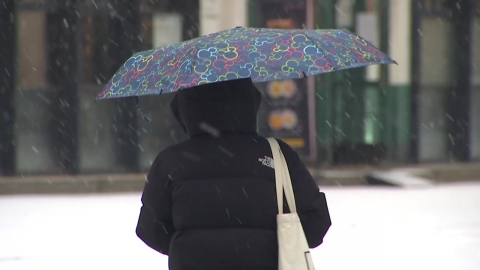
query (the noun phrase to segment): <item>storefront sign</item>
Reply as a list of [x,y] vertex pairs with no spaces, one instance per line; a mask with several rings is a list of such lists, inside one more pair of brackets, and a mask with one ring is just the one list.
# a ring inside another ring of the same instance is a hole
[[[312,120],[314,110],[312,102],[313,85],[309,79],[295,79],[293,80],[272,81],[258,84],[259,88],[264,93],[264,98],[259,119],[259,131],[263,136],[274,137],[281,139],[288,144],[304,158],[311,159],[315,158],[315,147],[312,143],[314,124]],[[265,26],[263,27],[282,29],[293,29],[305,24],[306,14],[305,5],[303,5],[303,12],[298,12],[299,8],[295,6],[296,17],[292,18],[264,18]],[[278,4],[283,5],[283,3]]]

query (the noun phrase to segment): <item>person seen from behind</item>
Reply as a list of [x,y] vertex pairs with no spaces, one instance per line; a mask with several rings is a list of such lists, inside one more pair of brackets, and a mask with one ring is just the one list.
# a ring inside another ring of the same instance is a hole
[[[169,257],[169,269],[175,270],[218,269],[278,269],[278,253],[276,217],[277,213],[275,179],[271,149],[268,141],[257,134],[257,115],[261,101],[261,94],[251,80],[247,78],[202,85],[178,91],[171,104],[173,114],[188,136],[188,140],[170,147],[160,152],[154,161],[148,174],[142,197],[142,205],[136,231],[138,237],[153,249]],[[319,246],[331,225],[331,221],[325,199],[311,175],[293,149],[282,141],[278,140],[289,169],[298,212],[310,249]],[[284,201],[284,208],[288,213],[288,207]]]

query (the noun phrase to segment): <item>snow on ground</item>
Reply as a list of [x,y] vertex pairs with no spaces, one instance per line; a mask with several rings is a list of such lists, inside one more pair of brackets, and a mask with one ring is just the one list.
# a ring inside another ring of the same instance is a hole
[[[390,269],[480,270],[480,184],[463,184],[459,185],[444,185],[426,189],[404,189],[380,187],[323,188],[327,195],[333,224],[322,245],[312,252],[317,269]],[[128,194],[80,195],[0,196],[0,270],[45,269],[54,270],[61,269],[167,269],[167,258],[151,250],[138,239],[134,233],[140,206],[140,193]]]

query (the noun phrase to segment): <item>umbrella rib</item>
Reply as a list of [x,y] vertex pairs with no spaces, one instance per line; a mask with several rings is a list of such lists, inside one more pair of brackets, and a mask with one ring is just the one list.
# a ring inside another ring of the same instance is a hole
[[194,73],[194,65],[198,60],[198,47],[195,45],[197,44],[193,45],[194,46],[194,50],[195,56],[193,60],[192,61],[190,68],[190,74]]
[[[317,49],[322,50],[322,52],[325,58],[327,57],[327,55],[324,50],[321,46],[318,45],[322,45],[317,41],[311,37],[309,36],[308,32],[305,32],[304,34],[312,43],[313,44],[315,45]],[[330,71],[335,71],[336,69],[335,64],[336,66],[336,63],[332,63],[332,69],[331,67]]]
[[[195,56],[194,57],[189,68],[189,72],[188,74],[184,73],[187,77],[190,73],[189,79],[192,80],[193,80],[191,74],[194,73],[194,63],[196,63],[198,59],[198,47],[195,45],[197,44],[190,45],[193,47],[193,48]],[[178,86],[177,89],[173,89],[171,90],[172,92],[177,91],[181,89],[181,86]],[[186,80],[187,79],[184,79],[184,85]],[[179,77],[180,76],[177,76],[177,80]]]

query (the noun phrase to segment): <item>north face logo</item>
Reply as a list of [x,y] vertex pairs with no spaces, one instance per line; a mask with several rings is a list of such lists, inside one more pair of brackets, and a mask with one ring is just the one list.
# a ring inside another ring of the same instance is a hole
[[262,165],[267,166],[271,168],[274,168],[274,160],[270,157],[266,156],[263,158],[259,158],[259,162],[263,163],[262,164]]

